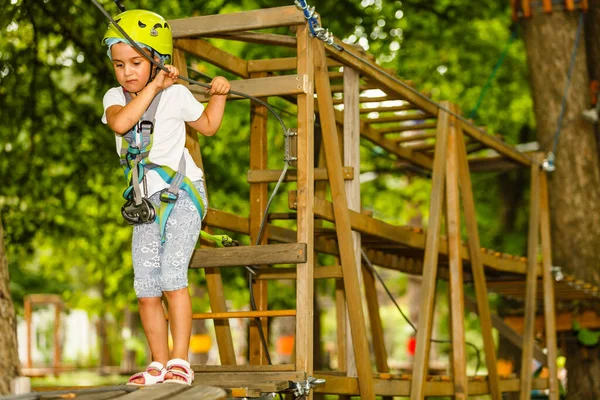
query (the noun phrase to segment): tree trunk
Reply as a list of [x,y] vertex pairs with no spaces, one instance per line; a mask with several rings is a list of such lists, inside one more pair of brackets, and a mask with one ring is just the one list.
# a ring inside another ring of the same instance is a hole
[[[550,197],[553,256],[554,264],[580,279],[600,283],[597,259],[600,259],[600,215],[597,211],[600,207],[600,173],[597,143],[592,125],[581,117],[590,104],[585,38],[581,37],[566,103],[567,105],[556,153],[556,171],[550,175]],[[549,15],[539,14],[524,22],[524,33],[530,71],[538,138],[543,151],[550,151],[555,133],[579,19],[579,14],[556,11]]]
[[9,287],[9,278],[8,265],[4,245],[4,232],[0,219],[0,371],[4,371],[0,375],[0,395],[6,395],[11,393],[10,383],[13,378],[20,375],[20,365],[18,353],[16,330],[17,321]]
[[[587,46],[586,51],[587,55],[590,80],[593,81],[599,82],[596,87],[596,99],[600,105],[600,0],[589,0],[590,11],[586,14],[585,25],[585,34]],[[597,140],[600,139],[600,123],[595,125],[595,131]],[[600,154],[600,142],[598,149]]]
[[600,374],[600,346],[588,347],[581,345],[573,333],[569,333],[566,337],[566,352],[568,356],[566,360],[567,378],[567,399],[596,399],[600,398],[600,382],[597,378]]
[[[582,112],[590,107],[589,84],[585,37],[581,37],[567,97],[567,105],[556,154],[556,171],[550,175],[550,197],[553,258],[554,265],[561,267],[564,271],[588,282],[599,283],[598,259],[600,259],[600,215],[597,211],[600,207],[600,172],[597,142],[593,125],[582,118]],[[560,110],[580,14],[555,11],[549,15],[541,13],[523,21],[525,41],[531,78],[538,137],[541,147],[546,152],[551,150]],[[568,399],[600,398],[600,387],[587,378],[590,371],[597,370],[600,362],[596,351],[589,353],[584,363],[582,351],[567,351]]]

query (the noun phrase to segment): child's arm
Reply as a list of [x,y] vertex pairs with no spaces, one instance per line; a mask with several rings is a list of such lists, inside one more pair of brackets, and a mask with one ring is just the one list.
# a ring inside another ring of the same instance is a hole
[[230,83],[223,77],[218,76],[212,80],[210,93],[211,97],[202,115],[196,121],[188,122],[191,127],[206,136],[211,136],[216,133],[220,126],[223,118],[226,101],[230,88]]
[[179,72],[177,68],[169,65],[165,67],[171,72],[168,74],[162,70],[157,74],[156,78],[140,91],[137,95],[132,94],[132,101],[125,106],[115,105],[111,106],[106,109],[106,116],[108,124],[113,131],[119,135],[125,135],[142,117],[156,95],[162,90],[172,85],[177,79]]

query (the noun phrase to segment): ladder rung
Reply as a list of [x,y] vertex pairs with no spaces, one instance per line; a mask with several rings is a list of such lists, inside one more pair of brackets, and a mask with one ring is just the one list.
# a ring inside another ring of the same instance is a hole
[[206,319],[221,319],[244,318],[251,318],[274,317],[296,317],[296,310],[263,310],[261,311],[236,311],[228,312],[206,313],[194,313],[192,316],[193,319],[201,320]]
[[[261,268],[256,270],[256,274],[254,278],[257,280],[276,280],[280,279],[285,280],[294,280],[297,278],[296,267],[290,268]],[[314,268],[314,279],[324,279],[333,278],[338,279],[343,278],[341,266],[324,266]]]
[[305,263],[307,259],[306,254],[306,243],[292,243],[290,244],[277,244],[253,246],[226,247],[224,248],[204,248],[195,251],[189,268],[209,268],[254,265],[293,264]]

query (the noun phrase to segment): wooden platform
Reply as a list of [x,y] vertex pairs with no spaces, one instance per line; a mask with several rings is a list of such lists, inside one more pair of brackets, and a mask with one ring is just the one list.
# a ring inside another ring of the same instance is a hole
[[61,390],[43,391],[38,391],[27,394],[15,396],[15,395],[0,397],[1,400],[16,399],[26,399],[30,400],[45,399],[61,399],[102,400],[114,399],[123,400],[157,400],[162,399],[177,400],[192,399],[215,400],[223,400],[229,398],[229,394],[225,390],[215,387],[200,385],[189,386],[185,385],[171,383],[139,388],[125,385],[88,388],[73,388]]

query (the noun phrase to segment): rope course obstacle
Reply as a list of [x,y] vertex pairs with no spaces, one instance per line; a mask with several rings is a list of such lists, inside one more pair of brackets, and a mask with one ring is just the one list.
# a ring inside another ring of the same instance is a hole
[[[436,103],[373,62],[363,51],[343,43],[309,20],[315,15],[303,0],[296,5],[170,20],[174,38],[174,63],[186,79],[189,60],[200,60],[236,76],[229,99],[260,98],[264,103],[250,103],[251,129],[248,136],[250,160],[247,177],[250,187],[249,216],[241,216],[210,208],[205,219],[206,226],[248,236],[257,245],[197,249],[189,268],[204,269],[212,312],[193,315],[196,319],[214,319],[221,366],[194,365],[197,384],[226,388],[230,397],[261,398],[273,392],[293,392],[296,398],[332,394],[373,399],[377,396],[409,396],[414,400],[432,396],[453,396],[464,400],[471,395],[490,394],[493,400],[501,400],[503,392],[521,392],[521,399],[529,398],[531,389],[549,389],[550,399],[558,400],[555,302],[597,298],[600,288],[566,277],[558,281],[560,271],[552,270],[547,179],[543,154],[521,152],[462,117],[455,103]],[[391,225],[361,211],[359,172],[363,170],[359,148],[361,139],[370,142],[409,167],[425,171],[432,177],[428,230]],[[527,167],[531,174],[531,197],[527,259],[480,247],[471,177],[472,171]],[[376,277],[369,265],[422,276],[413,375],[395,375],[389,368],[376,288]],[[314,279],[335,279],[339,372],[314,371]],[[448,280],[450,294],[452,375],[441,380],[429,376],[429,360],[437,279]],[[287,144],[290,150],[283,170],[268,170],[267,100],[272,96],[286,100],[298,119]],[[267,334],[267,318],[292,317],[296,319],[294,358],[291,364],[270,365],[259,327]],[[228,311],[220,269],[249,265],[256,309],[251,311]],[[465,309],[478,312],[488,376],[466,374]],[[243,59],[211,44],[214,38],[296,50],[294,57],[252,60]],[[524,362],[520,377],[499,375],[492,327],[522,349]],[[489,310],[488,291],[525,301],[525,310],[522,335]],[[250,365],[237,365],[229,320],[233,318],[259,319],[250,329]],[[268,281],[286,279],[296,281],[296,310],[268,310]],[[268,213],[268,184],[283,181],[297,184],[288,194],[289,214]],[[547,352],[542,351],[534,342],[538,296],[542,299]],[[199,167],[203,164],[197,134],[189,130],[186,145]],[[547,379],[532,379],[531,361],[534,357],[547,365],[550,373]],[[334,255],[340,262],[336,265],[317,265],[317,254]],[[205,90],[189,86],[198,101],[209,100]],[[279,218],[295,221],[295,230],[276,223]],[[464,285],[474,285],[475,300],[465,296]],[[289,27],[292,34],[271,33],[265,29]],[[516,10],[531,12],[531,2],[523,1]],[[370,98],[363,92],[378,88],[383,94]],[[466,242],[461,241],[462,220],[469,236]],[[587,2],[566,1],[566,6],[583,7]],[[334,228],[323,227],[322,221],[334,223]],[[321,123],[315,129],[315,114]]]

